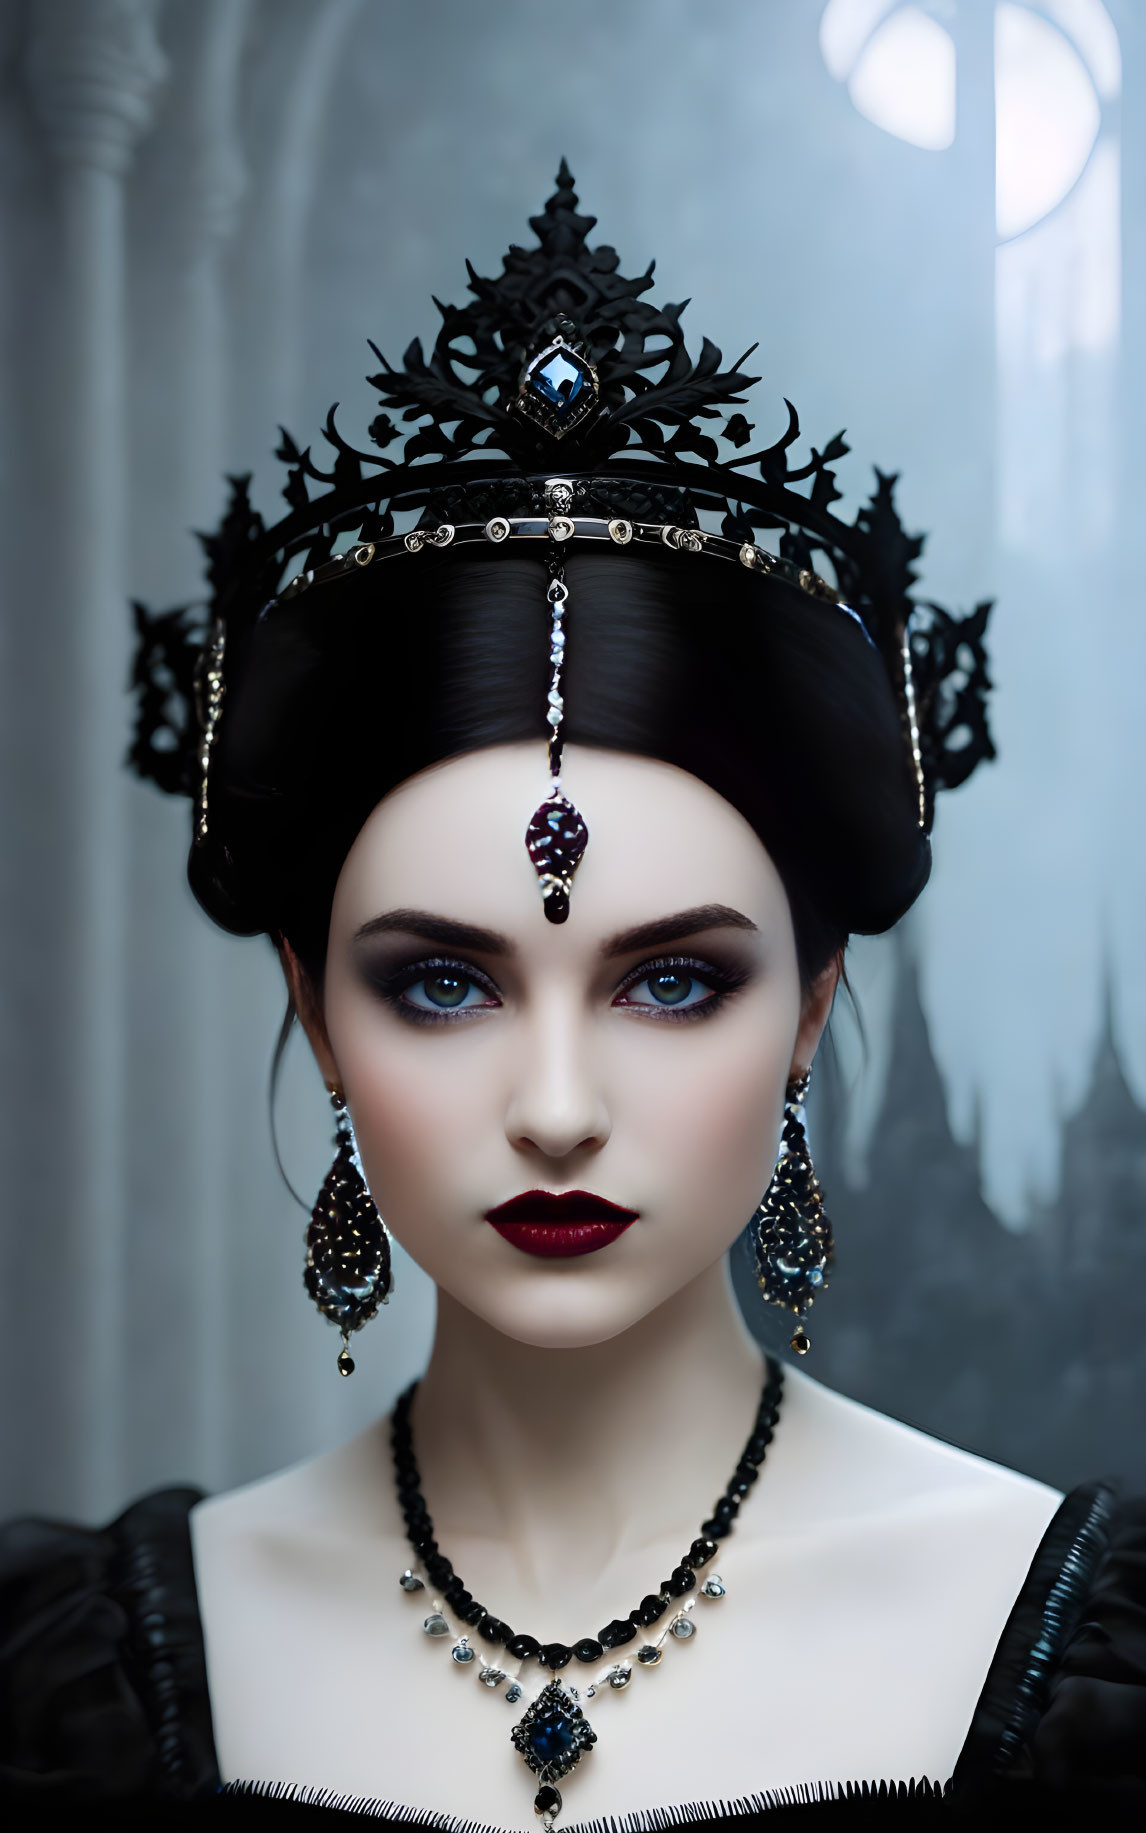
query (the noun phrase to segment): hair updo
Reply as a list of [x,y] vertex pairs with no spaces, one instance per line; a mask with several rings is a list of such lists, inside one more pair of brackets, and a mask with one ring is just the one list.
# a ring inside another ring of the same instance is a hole
[[[852,933],[885,931],[906,911],[927,881],[931,850],[919,822],[900,714],[881,658],[847,616],[782,581],[688,555],[573,551],[566,557],[568,651],[563,685],[565,741],[631,753],[675,764],[708,784],[748,819],[780,873],[790,904],[802,980],[809,984]],[[228,664],[228,690],[210,777],[208,842],[192,849],[188,875],[200,904],[226,930],[288,940],[317,988],[321,984],[334,887],[354,839],[378,802],[406,778],[437,762],[501,743],[547,738],[548,620],[543,559],[533,553],[477,552],[411,555],[266,608]]]

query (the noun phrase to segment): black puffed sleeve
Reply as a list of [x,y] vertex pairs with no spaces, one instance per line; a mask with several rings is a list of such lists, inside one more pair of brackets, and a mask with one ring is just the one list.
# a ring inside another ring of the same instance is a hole
[[1074,1824],[1077,1815],[1101,1815],[1104,1828],[1146,1826],[1146,1498],[1119,1499],[1112,1485],[1099,1483],[1076,1489],[1065,1498],[1048,1529],[1000,1641],[953,1782],[951,1806],[974,1817],[993,1810],[1001,1825],[1031,1812],[1057,1824]]
[[169,1488],[142,1499],[104,1530],[28,1518],[0,1529],[0,1785],[6,1794],[53,1801],[156,1797],[190,1800],[218,1787],[188,1520],[199,1491]]
[[1112,1513],[1106,1545],[1075,1628],[1050,1679],[1047,1706],[1030,1741],[1031,1772],[1051,1786],[1084,1785],[1092,1788],[1098,1801],[1104,1788],[1136,1796],[1146,1826],[1146,1497],[1123,1501]]

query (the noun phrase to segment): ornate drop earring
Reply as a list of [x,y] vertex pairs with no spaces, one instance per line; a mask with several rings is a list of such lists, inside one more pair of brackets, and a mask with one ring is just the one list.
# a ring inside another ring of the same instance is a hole
[[348,1378],[356,1367],[348,1351],[349,1332],[360,1329],[389,1298],[393,1288],[389,1234],[366,1185],[345,1099],[340,1090],[329,1091],[336,1119],[336,1156],[318,1196],[306,1233],[305,1288],[320,1311],[340,1328],[343,1345],[336,1362],[341,1375]]
[[766,1302],[788,1309],[798,1319],[789,1344],[798,1355],[806,1355],[811,1345],[801,1322],[817,1294],[826,1288],[828,1272],[835,1258],[831,1224],[823,1210],[823,1196],[808,1149],[804,1120],[804,1101],[810,1081],[810,1072],[787,1086],[780,1156],[770,1184],[751,1222],[758,1285]]

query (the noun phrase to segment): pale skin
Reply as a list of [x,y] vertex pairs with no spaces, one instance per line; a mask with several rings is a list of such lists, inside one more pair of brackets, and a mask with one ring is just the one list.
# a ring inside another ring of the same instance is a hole
[[[731,1293],[723,1260],[771,1177],[787,1080],[809,1066],[835,990],[836,964],[803,996],[786,896],[775,868],[739,813],[692,776],[646,759],[571,750],[564,777],[592,832],[565,925],[548,923],[521,835],[539,795],[536,746],[501,747],[424,774],[386,799],[363,829],[337,884],[321,1013],[296,981],[323,1078],[346,1093],[370,1186],[394,1233],[438,1284],[439,1312],[434,1348],[414,1416],[442,1528],[500,1541],[537,1588],[518,1613],[537,1621],[575,1573],[594,1574],[619,1542],[643,1543],[668,1500],[652,1488],[644,1511],[635,1442],[663,1443],[699,1378],[706,1413],[728,1425],[714,1436],[698,1494],[721,1490],[758,1398],[762,1364]],[[640,1221],[607,1249],[575,1260],[537,1261],[500,1238],[483,1219],[490,1206],[532,1189],[585,1189],[640,1211]],[[475,986],[472,1005],[427,1025],[399,1016],[363,977],[421,957],[473,964],[497,995]],[[394,909],[430,912],[497,932],[510,945],[504,954],[436,946],[403,930],[361,939],[363,927]],[[686,1006],[657,1005],[632,971],[686,958],[699,964]],[[709,908],[669,943],[604,951],[630,928]],[[588,1537],[567,1503],[592,1467],[598,1524]],[[722,998],[699,977],[704,965],[746,981]],[[554,1431],[569,1381],[577,1385],[578,1413]]]
[[[437,1332],[413,1411],[414,1440],[438,1540],[474,1595],[521,1631],[572,1642],[626,1611],[676,1564],[727,1481],[756,1411],[764,1365],[732,1294],[726,1258],[772,1175],[787,1082],[810,1067],[832,1004],[839,961],[802,987],[785,887],[762,844],[741,815],[703,782],[656,760],[570,746],[563,777],[591,832],[565,925],[548,924],[522,835],[545,784],[537,745],[499,746],[426,770],[383,799],[358,836],[337,882],[322,991],[310,987],[288,947],[283,961],[324,1081],[347,1096],[369,1185],[392,1232],[438,1285]],[[565,1820],[832,1778],[949,1774],[1003,1619],[1057,1498],[1048,1489],[929,1441],[793,1375],[764,1473],[717,1562],[730,1590],[696,1640],[600,1714],[600,1744],[569,1783]],[[338,1453],[197,1509],[193,1529],[223,1775],[324,1785],[507,1827],[532,1825],[530,1779],[507,1743],[509,1708],[442,1662],[393,1579],[409,1558],[390,1487],[384,1429],[375,1428]],[[531,1190],[587,1190],[640,1213],[620,1239],[580,1259],[534,1259],[501,1238],[483,1218],[490,1207]],[[456,1763],[443,1770],[426,1738],[446,1714]],[[947,1560],[953,1574],[937,1597],[934,1573]]]

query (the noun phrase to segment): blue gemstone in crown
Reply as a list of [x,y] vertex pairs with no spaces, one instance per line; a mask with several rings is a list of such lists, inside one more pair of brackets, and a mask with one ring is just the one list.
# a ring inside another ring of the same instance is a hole
[[528,361],[520,377],[517,406],[529,419],[559,439],[597,411],[600,405],[597,372],[593,365],[568,343],[562,334],[558,332],[549,343]]
[[564,414],[572,405],[589,381],[588,366],[573,354],[559,349],[531,374],[529,385],[560,414]]

